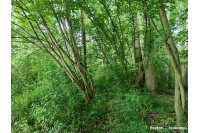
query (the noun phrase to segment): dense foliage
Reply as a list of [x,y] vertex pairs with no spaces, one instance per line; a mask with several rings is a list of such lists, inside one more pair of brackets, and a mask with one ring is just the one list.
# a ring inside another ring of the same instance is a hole
[[[133,1],[125,0],[112,0],[104,1],[88,0],[84,1],[80,0],[41,0],[37,1],[31,0],[12,0],[11,23],[12,36],[11,49],[12,58],[11,65],[12,74],[11,81],[12,114],[11,127],[13,133],[24,132],[99,132],[141,133],[152,132],[149,126],[163,126],[163,118],[168,119],[170,126],[176,126],[187,127],[187,35],[187,1],[183,0],[178,1],[160,0],[137,0]],[[166,15],[162,16],[163,10]],[[165,128],[166,132],[171,130]]]

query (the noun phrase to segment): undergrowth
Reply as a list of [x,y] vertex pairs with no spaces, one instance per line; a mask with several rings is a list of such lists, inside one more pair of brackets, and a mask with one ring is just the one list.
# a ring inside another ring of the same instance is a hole
[[13,100],[12,105],[12,132],[42,132],[111,132],[115,133],[116,132],[138,132],[143,133],[147,132],[149,128],[148,121],[145,120],[145,117],[149,114],[153,112],[158,112],[163,117],[167,117],[167,113],[171,113],[169,109],[165,110],[167,108],[167,104],[165,101],[155,98],[155,94],[151,94],[147,92],[142,92],[137,85],[127,88],[123,87],[123,85],[117,84],[115,82],[111,83],[113,87],[107,88],[98,88],[95,93],[95,97],[87,104],[80,94],[76,89],[73,84],[60,84],[56,87],[54,86],[46,80],[44,80],[37,84],[34,90],[27,91],[22,95],[20,95]]
[[122,84],[112,71],[103,71],[100,69],[96,71],[94,79],[95,95],[92,101],[86,102],[80,92],[70,80],[68,80],[64,73],[62,73],[55,68],[53,72],[49,73],[48,78],[39,79],[39,82],[33,82],[32,84],[24,86],[24,91],[12,98],[12,119],[11,127],[12,133],[31,132],[37,133],[46,132],[57,133],[55,132],[69,133],[67,132],[74,133],[80,132],[85,133],[107,132],[116,133],[148,133],[153,131],[149,129],[152,126],[162,126],[162,118],[169,119],[172,127],[175,123],[175,116],[171,115],[175,112],[168,102],[163,99],[158,99],[155,94],[150,93],[144,88],[140,88],[138,85]]

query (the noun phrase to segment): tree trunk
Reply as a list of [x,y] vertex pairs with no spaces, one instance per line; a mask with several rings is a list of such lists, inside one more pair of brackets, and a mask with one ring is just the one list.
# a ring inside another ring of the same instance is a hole
[[171,64],[169,58],[168,54],[167,57],[167,58],[169,61],[167,61],[166,66],[166,80],[168,88],[168,89],[172,88],[171,83],[171,71],[170,73],[171,68]]
[[[171,67],[170,58],[169,60],[169,55],[166,56],[166,57],[169,61],[167,61],[165,65],[166,65],[166,80],[168,88],[168,89],[171,88],[171,75],[170,71]],[[167,14],[168,22],[170,19],[170,12],[168,9]],[[165,4],[170,7],[170,3]]]
[[[182,76],[183,74],[183,84],[185,89],[187,89],[187,79],[188,75],[187,77],[188,73],[188,66],[187,59],[188,61],[187,56],[186,54],[185,60],[184,58],[185,61],[183,65]],[[186,40],[185,44],[185,48],[184,49],[186,52],[187,54],[188,49],[188,41]],[[186,23],[186,29],[188,30],[187,20]]]
[[[151,62],[152,58],[147,58],[147,61],[145,61],[145,84],[149,91],[153,92],[157,89],[157,85],[155,73],[155,67],[153,62]],[[151,30],[151,26],[147,17],[145,13],[145,18],[144,23],[146,27],[144,28],[146,29],[144,37],[145,41],[144,39],[144,49],[146,52],[144,53],[148,53],[144,56],[149,57],[151,57],[148,55],[150,55],[153,48],[153,38],[151,34],[152,34]]]
[[[188,88],[187,85],[188,87],[187,83],[187,79],[188,75],[187,77],[188,73],[188,69],[187,58],[185,59],[186,63],[184,63],[182,72],[183,78],[183,85],[186,90]],[[185,51],[186,50],[188,49],[186,45]]]
[[[82,35],[82,39],[83,51],[83,68],[84,66],[87,71],[87,65],[86,52],[86,39],[85,30],[84,19],[84,15],[82,10],[80,10],[81,20]],[[84,75],[86,75],[85,72]]]
[[139,65],[137,72],[137,82],[139,86],[143,87],[145,82],[145,78],[143,65],[142,60],[142,56],[140,44],[140,38],[138,22],[137,18],[136,17],[134,28],[135,28],[134,33],[135,31],[134,42],[134,51],[135,63]]
[[167,17],[165,9],[163,6],[163,2],[159,3],[158,2],[159,14],[162,25],[163,28],[165,33],[165,37],[169,39],[167,41],[169,45],[166,45],[167,50],[170,55],[170,59],[173,63],[172,64],[175,70],[175,106],[176,118],[177,118],[176,122],[177,126],[181,126],[181,116],[183,112],[182,108],[181,110],[181,106],[180,97],[182,100],[182,106],[184,110],[185,104],[185,94],[181,76],[181,69],[180,60],[179,56],[178,51],[174,43],[174,41],[172,35],[170,26],[169,26]]
[[[148,65],[145,70],[145,84],[149,91],[154,92],[157,88],[157,84],[155,74],[155,70],[154,63],[152,63]],[[148,61],[149,63],[149,60]]]

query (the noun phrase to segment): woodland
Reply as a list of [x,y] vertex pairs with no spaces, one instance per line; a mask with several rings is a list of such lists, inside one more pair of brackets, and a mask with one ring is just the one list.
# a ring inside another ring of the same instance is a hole
[[[109,132],[116,133],[143,133],[166,132],[187,132],[188,122],[188,7],[188,0],[11,0],[11,101],[11,132],[14,133],[79,133],[105,133]],[[168,127],[186,127],[186,129],[169,129]],[[161,129],[155,129],[152,127],[164,127]]]

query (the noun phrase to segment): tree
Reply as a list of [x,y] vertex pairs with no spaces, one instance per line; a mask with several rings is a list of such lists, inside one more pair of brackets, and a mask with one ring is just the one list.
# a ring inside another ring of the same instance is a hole
[[[165,8],[163,4],[163,1],[158,1],[157,6],[161,23],[163,29],[164,37],[162,36],[154,22],[154,21],[151,16],[150,14],[149,16],[146,0],[142,0],[143,4],[146,8],[146,11],[150,20],[152,25],[159,36],[164,44],[167,51],[169,55],[171,63],[175,71],[175,109],[177,120],[177,126],[180,126],[181,124],[181,116],[185,107],[185,95],[184,88],[182,80],[181,69],[180,60],[179,56],[178,51],[174,43],[174,42],[171,31],[170,25],[169,25],[166,13]],[[180,100],[181,98],[181,102]]]
[[[188,57],[188,53],[187,55],[188,49],[188,42],[187,38],[186,38],[184,46],[184,51],[183,49],[184,53],[183,51],[184,56],[183,54],[184,62],[182,71],[183,79],[183,84],[185,89],[187,89],[187,85],[188,87],[187,83],[187,79],[188,75],[187,77],[188,73],[187,75],[188,69],[188,62],[187,64]],[[185,28],[187,32],[188,29],[187,21],[187,19],[186,22],[184,30]]]
[[[80,10],[81,18],[81,23],[82,37],[83,51],[83,65],[86,70],[87,70],[87,65],[86,50],[86,37],[85,28],[84,19],[84,15],[82,10]],[[84,75],[86,76],[86,72]],[[87,76],[86,79],[87,81]]]
[[145,15],[144,22],[145,26],[145,30],[144,41],[145,42],[144,45],[144,50],[146,54],[147,58],[147,61],[145,63],[145,84],[148,89],[153,92],[157,89],[157,83],[156,79],[155,70],[154,62],[151,60],[153,60],[153,56],[152,58],[149,58],[152,53],[153,53],[154,45],[154,38],[153,34],[154,34],[152,30],[152,27],[151,27],[149,19],[148,20],[146,13]]
[[[12,36],[13,40],[26,42],[32,44],[36,46],[41,50],[49,55],[57,64],[63,71],[65,71],[70,78],[76,85],[80,90],[88,102],[93,97],[94,92],[93,85],[93,81],[91,77],[86,68],[86,58],[85,60],[86,49],[84,27],[83,15],[81,15],[75,10],[76,6],[71,6],[72,2],[71,0],[65,1],[60,0],[56,1],[31,1],[33,0],[28,1],[12,0],[12,4],[14,12],[12,14],[13,19],[11,23],[16,27],[12,29]],[[78,36],[81,32],[79,29],[80,25],[79,20],[77,16],[81,16],[82,33],[82,43],[78,40],[80,39]],[[84,60],[81,60],[80,47],[83,47]],[[88,76],[89,82],[87,79]]]
[[137,17],[137,14],[139,17],[139,13],[137,13],[135,21],[133,20],[133,16],[132,18],[132,22],[134,25],[133,24],[134,30],[134,46],[133,44],[135,62],[136,64],[140,64],[139,65],[137,72],[137,83],[141,86],[143,86],[145,82],[145,78],[143,65],[142,52],[141,53],[140,39],[139,28],[138,24],[139,26],[138,21],[139,21]]

